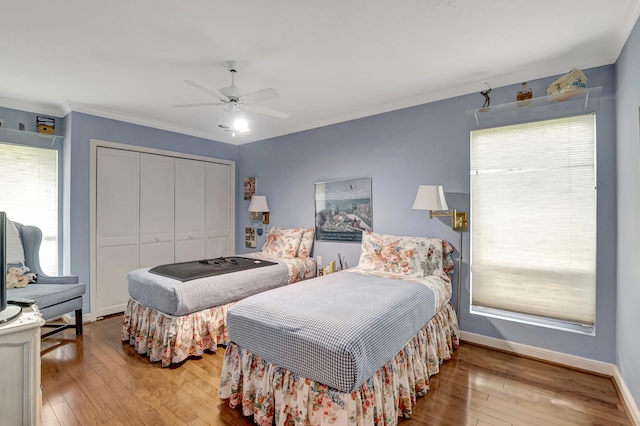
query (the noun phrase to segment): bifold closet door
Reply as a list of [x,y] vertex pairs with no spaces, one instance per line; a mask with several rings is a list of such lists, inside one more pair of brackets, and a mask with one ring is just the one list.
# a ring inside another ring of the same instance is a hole
[[231,184],[231,168],[228,164],[212,163],[206,163],[206,171],[206,258],[211,258],[223,256],[230,256],[234,254],[234,247],[231,247],[231,230],[232,217],[231,194],[229,189]]
[[98,309],[96,316],[98,317],[124,311],[128,298],[128,289],[127,274],[139,266],[139,168],[140,154],[136,152],[99,147],[97,152],[96,201],[96,254],[96,281],[97,294],[91,296],[96,298]]
[[205,162],[196,160],[176,159],[175,164],[175,263],[187,261],[205,259]]
[[140,161],[140,268],[174,263],[174,194],[175,158],[166,156],[142,153]]

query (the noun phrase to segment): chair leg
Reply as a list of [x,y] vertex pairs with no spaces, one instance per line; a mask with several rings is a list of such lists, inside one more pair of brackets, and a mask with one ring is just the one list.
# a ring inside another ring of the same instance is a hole
[[82,309],[79,309],[75,311],[75,320],[76,326],[75,324],[76,331],[76,335],[78,336],[83,334],[82,312]]

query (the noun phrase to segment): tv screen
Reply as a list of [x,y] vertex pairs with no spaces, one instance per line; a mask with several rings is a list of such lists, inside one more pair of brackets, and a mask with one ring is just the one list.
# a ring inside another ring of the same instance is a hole
[[7,243],[6,241],[7,237],[6,228],[7,218],[5,212],[0,212],[0,288],[0,325],[13,320],[19,317],[22,311],[22,309],[18,306],[12,305],[8,305],[7,300],[6,278],[7,274]]

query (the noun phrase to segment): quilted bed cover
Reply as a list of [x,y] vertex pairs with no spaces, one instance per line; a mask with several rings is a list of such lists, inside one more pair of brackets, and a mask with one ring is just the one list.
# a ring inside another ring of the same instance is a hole
[[[148,279],[153,279],[151,283],[146,283],[150,288],[144,293],[134,293],[141,301],[130,298],[124,314],[121,337],[135,348],[136,352],[148,356],[151,362],[162,361],[163,367],[182,362],[191,356],[202,356],[206,350],[214,352],[219,344],[228,344],[226,321],[227,310],[237,301],[219,304],[220,299],[208,292],[205,285],[203,294],[194,294],[174,291],[176,287],[185,283],[179,281],[164,283],[165,287],[155,279],[164,277],[146,272],[144,276]],[[283,266],[273,268],[279,272],[286,271],[286,278],[282,285],[290,284],[313,277],[316,272],[316,261],[310,257],[275,259],[256,253],[251,255],[242,255],[282,262]],[[188,311],[206,305],[205,308],[184,314],[171,314],[155,308],[164,306],[166,310],[173,312]],[[189,308],[185,308],[187,301],[186,295],[195,302]],[[232,285],[232,281],[226,280],[220,285]],[[261,291],[260,287],[252,286],[252,291]],[[257,270],[264,270],[272,267],[264,267]],[[251,285],[250,281],[240,285]]]
[[283,367],[298,375],[329,386],[343,392],[351,392],[372,376],[414,337],[446,303],[450,295],[450,281],[445,274],[433,275],[408,281],[355,272],[350,270],[327,275],[292,286],[284,287],[249,297],[232,306],[227,313],[229,340],[244,349],[279,367]]
[[143,268],[132,271],[128,276],[128,289],[130,297],[142,305],[172,316],[182,316],[216,306],[224,305],[239,300],[248,296],[282,286],[300,280],[297,275],[302,274],[308,277],[311,272],[315,273],[315,261],[310,258],[303,258],[281,259],[269,258],[256,254],[243,254],[242,257],[253,257],[276,262],[278,264],[264,267],[197,279],[184,282],[149,272],[149,268]]

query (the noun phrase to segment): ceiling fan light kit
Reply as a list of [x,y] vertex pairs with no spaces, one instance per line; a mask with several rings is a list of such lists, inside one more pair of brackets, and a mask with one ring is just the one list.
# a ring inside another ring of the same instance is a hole
[[249,124],[247,119],[238,104],[234,102],[231,102],[221,111],[218,123],[218,127],[227,132],[232,132],[232,136],[235,137],[235,132],[244,133],[250,131]]
[[224,131],[231,132],[234,137],[236,132],[244,133],[250,131],[249,122],[243,111],[249,111],[263,114],[279,118],[287,118],[289,114],[284,112],[253,104],[256,101],[263,101],[273,99],[279,97],[277,90],[270,88],[244,94],[239,88],[235,86],[234,76],[238,69],[238,63],[235,61],[226,61],[225,64],[231,74],[231,85],[215,91],[194,81],[189,80],[185,80],[186,83],[194,87],[218,98],[219,102],[182,105],[174,105],[177,107],[210,106],[225,105],[220,114],[218,122],[218,127]]

